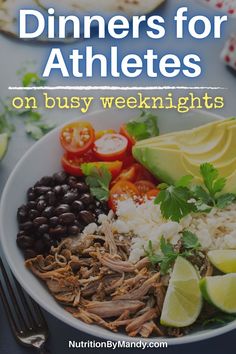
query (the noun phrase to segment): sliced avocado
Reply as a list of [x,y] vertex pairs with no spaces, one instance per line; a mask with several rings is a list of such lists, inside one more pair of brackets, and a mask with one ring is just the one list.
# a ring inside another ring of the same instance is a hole
[[196,181],[201,183],[200,168],[201,163],[210,162],[219,170],[220,175],[226,177],[228,180],[224,191],[231,192],[236,191],[236,120],[228,119],[226,120],[219,120],[191,130],[167,134],[139,142],[133,148],[133,156],[150,171],[157,178],[167,183],[174,183],[184,175],[190,174],[194,176]]

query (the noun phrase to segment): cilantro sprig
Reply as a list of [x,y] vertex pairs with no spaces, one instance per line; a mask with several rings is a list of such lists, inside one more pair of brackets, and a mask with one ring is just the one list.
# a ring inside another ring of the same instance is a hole
[[131,121],[126,124],[126,128],[129,134],[137,141],[143,140],[146,139],[160,135],[159,134],[159,130],[157,122],[157,117],[153,114],[151,112],[143,111],[140,116],[136,119]]
[[90,190],[93,196],[102,201],[107,201],[109,198],[109,188],[112,177],[111,173],[110,172],[106,166],[104,165],[99,166],[99,168],[93,163],[85,163],[80,166],[82,167],[81,168],[83,173],[86,177],[86,183],[90,186]]
[[156,204],[160,204],[161,211],[164,218],[179,222],[184,217],[192,212],[210,212],[213,207],[222,208],[226,207],[236,200],[236,195],[232,193],[218,194],[222,192],[226,184],[226,177],[219,177],[219,172],[211,163],[205,163],[200,166],[200,172],[203,180],[204,186],[192,184],[193,177],[188,175],[183,177],[173,185],[161,184],[159,187],[161,190],[154,202]]
[[161,274],[167,274],[174,264],[178,256],[181,256],[187,258],[194,255],[200,250],[201,246],[197,236],[189,231],[184,231],[182,235],[181,242],[183,251],[176,250],[173,245],[171,245],[162,235],[160,242],[160,246],[161,254],[155,254],[152,243],[153,242],[149,241],[147,250],[145,250],[146,255],[150,261],[153,266],[159,265]]

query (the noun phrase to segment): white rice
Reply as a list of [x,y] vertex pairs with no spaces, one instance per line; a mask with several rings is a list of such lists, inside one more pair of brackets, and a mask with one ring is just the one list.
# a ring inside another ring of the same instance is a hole
[[175,222],[163,219],[159,205],[154,205],[153,200],[147,200],[144,204],[138,205],[131,199],[118,202],[117,214],[119,218],[113,223],[114,231],[124,234],[133,233],[134,235],[130,256],[130,261],[136,262],[145,255],[149,240],[152,240],[153,248],[156,252],[160,251],[160,240],[162,236],[172,244],[176,244],[181,237],[182,230],[188,230],[196,234],[204,250],[217,249],[236,249],[236,204],[233,204],[224,209],[213,208],[210,213],[201,213],[188,215],[179,222]]

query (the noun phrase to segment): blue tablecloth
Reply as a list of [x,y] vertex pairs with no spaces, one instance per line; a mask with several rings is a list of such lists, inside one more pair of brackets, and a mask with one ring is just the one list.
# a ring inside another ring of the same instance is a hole
[[[219,56],[225,39],[209,42],[209,45],[199,42],[194,49],[196,52],[201,53],[204,59],[204,64],[207,69],[202,79],[196,83],[206,85],[217,85],[229,87],[225,94],[226,100],[226,105],[223,111],[224,116],[232,116],[236,114],[235,99],[235,88],[236,80],[235,76],[231,74],[219,60]],[[7,94],[7,85],[16,83],[15,74],[17,69],[28,59],[39,59],[44,52],[48,51],[48,46],[35,46],[19,43],[0,36],[1,55],[0,80],[0,96],[4,98]],[[197,354],[201,353],[212,354],[221,354],[224,352],[228,354],[235,354],[235,339],[236,331],[224,335],[207,341],[181,346],[152,350],[170,354],[182,354],[186,353]],[[73,349],[68,349],[68,340],[93,340],[93,338],[69,327],[46,313],[45,314],[50,330],[50,335],[48,346],[53,354],[60,354],[71,353]],[[32,145],[32,141],[26,137],[25,133],[21,124],[19,122],[17,130],[12,139],[10,145],[6,158],[0,164],[0,194],[14,165],[27,149]],[[21,347],[15,342],[10,331],[6,317],[0,303],[0,353],[5,354],[9,353],[16,354],[27,353],[32,351]],[[169,0],[166,5],[159,12],[168,18],[169,15],[177,5],[189,5],[190,1],[174,1]],[[228,24],[225,38],[234,30],[236,30],[236,22],[232,20],[232,22]],[[197,5],[195,1],[191,1],[191,10],[194,6],[198,12],[202,11],[201,5]],[[126,49],[130,47],[129,39],[123,44]],[[193,47],[192,43],[187,41],[185,44],[188,49]],[[136,42],[131,44],[136,50],[140,44]],[[99,84],[99,79],[93,78],[93,84]],[[93,349],[98,353],[106,352],[106,350]],[[168,42],[168,48],[176,45],[173,41],[172,45]],[[104,46],[104,51],[106,45],[100,42],[99,47]],[[122,349],[123,353],[131,351]],[[93,45],[96,45],[96,40],[93,40]],[[184,48],[183,41],[180,48]],[[210,13],[205,7],[204,11]],[[90,352],[91,348],[85,351]]]

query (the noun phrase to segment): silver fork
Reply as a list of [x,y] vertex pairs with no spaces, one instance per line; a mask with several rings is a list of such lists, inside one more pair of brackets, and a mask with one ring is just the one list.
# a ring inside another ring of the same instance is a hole
[[40,354],[50,353],[46,350],[45,346],[48,336],[48,327],[40,308],[29,296],[25,294],[23,290],[13,275],[6,271],[2,260],[0,257],[0,266],[2,277],[2,282],[0,279],[0,296],[13,333],[17,341],[24,346],[35,348]]

